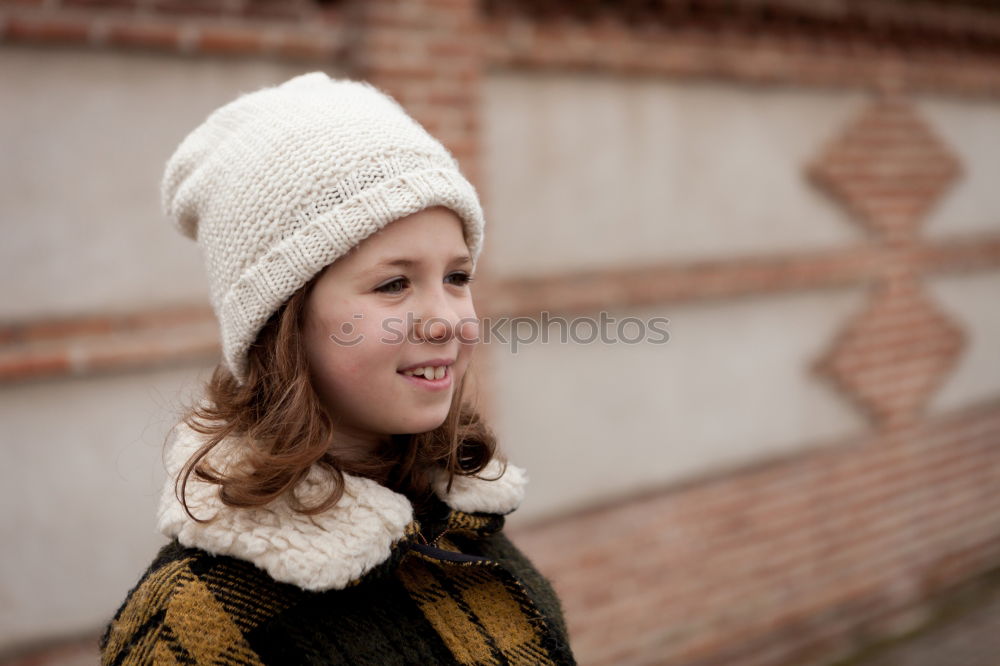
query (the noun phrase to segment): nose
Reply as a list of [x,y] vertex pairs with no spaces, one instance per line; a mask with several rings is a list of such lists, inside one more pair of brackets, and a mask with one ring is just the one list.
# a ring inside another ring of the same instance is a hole
[[415,329],[419,338],[436,341],[445,341],[449,336],[450,328],[449,324],[437,317],[433,317],[425,323],[421,318],[414,319]]
[[441,290],[434,290],[433,293],[427,294],[423,306],[414,319],[414,331],[418,338],[436,342],[445,342],[459,333],[458,327],[462,322],[454,303],[455,297],[447,295]]

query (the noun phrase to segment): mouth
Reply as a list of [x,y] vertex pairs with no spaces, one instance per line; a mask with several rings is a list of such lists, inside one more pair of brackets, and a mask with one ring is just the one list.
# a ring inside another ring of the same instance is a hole
[[452,383],[452,369],[450,365],[443,365],[443,366],[419,368],[396,372],[413,385],[419,387],[432,390],[438,390],[448,388]]

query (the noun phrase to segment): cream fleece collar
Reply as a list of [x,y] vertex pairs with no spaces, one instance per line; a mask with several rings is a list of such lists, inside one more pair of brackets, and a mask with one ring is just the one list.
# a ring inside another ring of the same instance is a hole
[[[277,580],[315,591],[343,588],[389,558],[393,545],[402,539],[415,519],[409,499],[370,479],[345,475],[345,491],[339,502],[329,510],[311,517],[294,512],[284,500],[256,509],[229,508],[218,499],[218,486],[198,480],[192,473],[187,483],[187,500],[193,514],[199,518],[217,517],[210,524],[192,521],[174,494],[174,480],[189,457],[201,446],[204,437],[182,422],[175,427],[175,437],[166,454],[167,479],[162,490],[158,515],[158,528],[169,538],[176,537],[182,545],[250,561]],[[455,476],[451,493],[445,493],[447,477],[443,471],[433,484],[435,494],[451,508],[462,512],[509,513],[521,504],[528,479],[525,470],[508,462],[504,475],[490,482],[501,471],[502,464],[494,458],[480,475],[487,478]],[[312,504],[327,493],[326,473],[314,468],[295,491],[305,504]],[[223,441],[208,457],[216,469],[226,469],[219,461],[232,461],[238,454],[238,443]]]

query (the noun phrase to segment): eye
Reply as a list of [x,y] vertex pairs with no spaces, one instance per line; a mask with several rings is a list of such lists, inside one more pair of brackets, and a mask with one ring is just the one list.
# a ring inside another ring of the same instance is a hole
[[401,293],[401,289],[396,289],[395,286],[402,286],[408,281],[407,278],[399,277],[375,288],[375,291],[383,293],[387,293],[396,294]]
[[459,286],[464,286],[470,284],[475,278],[467,273],[463,272],[457,272],[447,276],[457,280],[456,284]]

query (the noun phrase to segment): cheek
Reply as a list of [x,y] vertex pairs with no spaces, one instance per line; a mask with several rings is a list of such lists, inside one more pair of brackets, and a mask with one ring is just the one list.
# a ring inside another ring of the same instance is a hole
[[458,322],[458,326],[457,333],[461,341],[469,345],[474,345],[480,340],[480,330],[481,326],[470,298],[467,308],[459,312],[460,318]]
[[341,376],[355,376],[359,371],[356,361],[356,355],[351,352],[358,347],[359,331],[350,319],[338,318],[326,318],[321,321],[316,321],[306,330],[305,341],[308,360],[312,370],[327,383]]
[[458,336],[460,341],[464,344],[470,346],[476,345],[480,340],[480,327],[477,321],[473,320],[468,320],[461,323],[458,329]]
[[366,388],[383,380],[398,368],[398,355],[399,345],[387,341],[393,338],[381,329],[380,322],[369,320],[359,327],[355,327],[351,337],[351,344],[345,345],[330,344],[334,348],[328,351],[326,362],[330,372],[336,373],[335,381],[338,386],[357,392],[364,392]]
[[310,360],[310,371],[324,395],[339,401],[364,394],[373,374],[363,363],[363,358],[358,352],[357,348],[331,348],[324,354],[319,354]]
[[470,297],[464,301],[462,306],[460,310],[460,313],[463,318],[476,318],[477,314],[475,310],[474,302],[471,297]]

